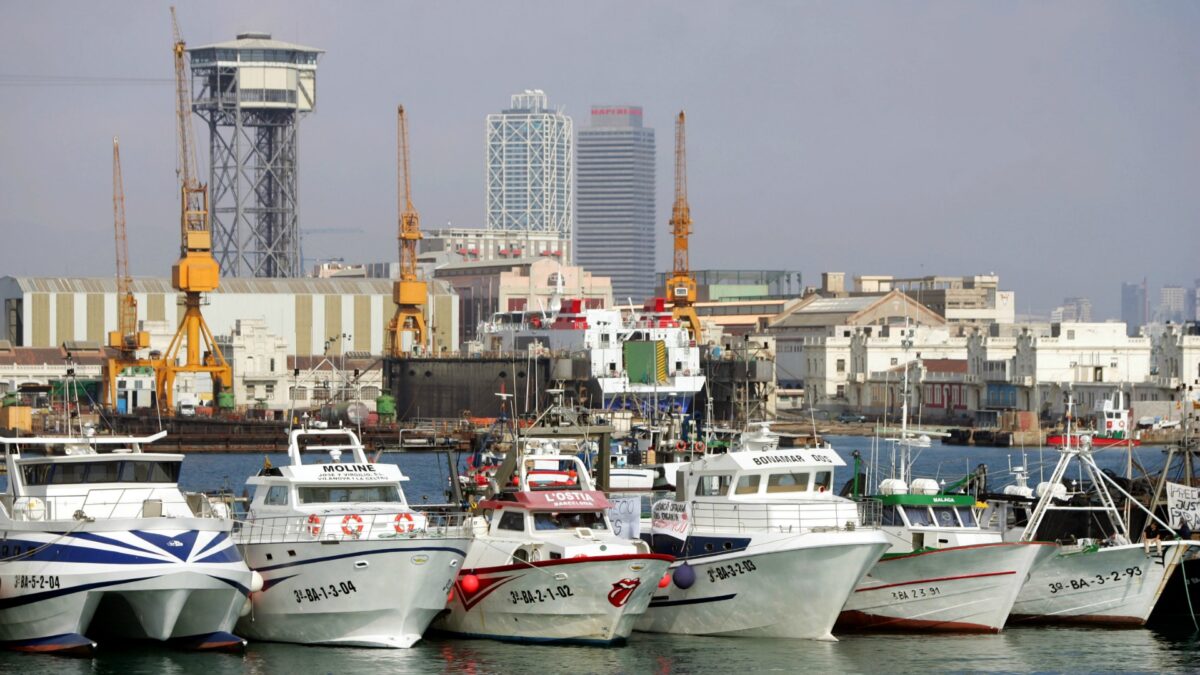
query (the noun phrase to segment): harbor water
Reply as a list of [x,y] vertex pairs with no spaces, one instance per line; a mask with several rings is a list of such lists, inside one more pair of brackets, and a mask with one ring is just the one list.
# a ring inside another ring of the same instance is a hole
[[[803,672],[1034,671],[1137,671],[1180,672],[1200,670],[1200,636],[1190,623],[1184,625],[1118,630],[1091,628],[1039,627],[1010,628],[997,635],[938,636],[905,634],[844,634],[835,642],[677,636],[634,633],[626,646],[611,648],[515,645],[484,640],[458,640],[431,635],[410,650],[379,650],[251,643],[244,656],[179,652],[150,642],[103,645],[97,657],[85,659],[0,652],[0,673],[126,673],[350,673],[357,672],[534,673]],[[989,466],[989,485],[993,490],[1010,481],[1008,466],[1024,463],[1031,472],[1030,483],[1036,486],[1042,466],[1048,475],[1058,455],[1052,450],[1008,448],[950,447],[936,443],[916,456],[914,475],[955,481],[982,462]],[[246,478],[263,466],[263,454],[191,454],[185,461],[180,483],[184,489],[210,491],[223,488],[240,495]],[[385,455],[383,460],[398,463],[411,480],[404,486],[412,504],[443,502],[449,471],[443,454],[413,452]],[[851,467],[851,451],[858,450],[866,460],[872,456],[872,439],[860,437],[829,437]],[[1123,475],[1126,461],[1123,448],[1098,452],[1097,463]],[[1159,470],[1165,457],[1160,447],[1135,448],[1136,457],[1151,472]],[[892,451],[885,443],[875,454],[886,464]],[[268,455],[275,466],[285,462],[284,454]],[[839,473],[838,485],[850,477],[850,466]]]

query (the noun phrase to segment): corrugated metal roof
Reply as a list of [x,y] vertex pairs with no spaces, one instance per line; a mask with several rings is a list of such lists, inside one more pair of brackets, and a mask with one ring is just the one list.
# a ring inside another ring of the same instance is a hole
[[[257,279],[230,278],[221,280],[221,286],[213,293],[244,294],[343,295],[387,295],[391,293],[393,281],[385,279],[347,278],[328,279],[310,278],[280,279]],[[71,293],[116,293],[115,277],[89,278],[51,277],[11,277],[24,292]],[[177,293],[167,278],[133,278],[133,289],[134,293]]]
[[867,308],[879,300],[881,296],[874,295],[869,296],[830,298],[819,298],[797,310],[797,313],[856,313]]

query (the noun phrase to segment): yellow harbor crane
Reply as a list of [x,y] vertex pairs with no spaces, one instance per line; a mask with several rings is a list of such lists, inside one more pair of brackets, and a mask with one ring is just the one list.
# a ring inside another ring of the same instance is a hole
[[666,295],[673,304],[673,316],[690,330],[693,340],[701,341],[701,327],[694,305],[697,298],[697,285],[690,269],[688,248],[692,222],[687,197],[685,113],[681,110],[676,120],[675,157],[675,197],[670,222],[674,241],[673,272],[666,282]]
[[395,315],[388,325],[386,334],[387,352],[394,358],[421,351],[426,342],[425,306],[427,297],[427,283],[418,279],[417,268],[417,243],[422,237],[419,224],[419,215],[412,202],[410,181],[407,119],[403,105],[397,108],[398,140],[398,188],[400,276],[394,285],[393,299],[396,305]]
[[124,197],[118,138],[113,137],[113,201],[118,317],[118,330],[108,332],[108,346],[116,351],[117,355],[106,357],[103,376],[104,386],[103,394],[105,406],[116,406],[117,388],[117,379],[121,372],[129,367],[154,365],[153,361],[137,359],[137,350],[149,348],[149,333],[137,331],[137,302],[132,290],[132,281],[129,269]]
[[[173,390],[177,373],[207,373],[212,377],[214,397],[224,388],[232,387],[232,373],[200,312],[201,294],[216,290],[219,284],[219,266],[212,254],[212,237],[208,207],[209,199],[208,186],[199,182],[192,129],[185,48],[173,6],[171,10],[174,41],[173,49],[175,69],[179,175],[181,187],[181,242],[180,259],[172,266],[172,281],[174,288],[184,294],[185,312],[178,329],[162,357],[162,362],[156,374],[158,400],[160,407],[169,411],[173,408]],[[179,354],[186,344],[184,363],[179,364]],[[208,352],[202,356],[201,346]]]

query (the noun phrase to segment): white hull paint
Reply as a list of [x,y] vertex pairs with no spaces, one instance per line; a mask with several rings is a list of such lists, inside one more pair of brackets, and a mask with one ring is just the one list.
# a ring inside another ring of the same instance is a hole
[[1056,547],[1051,544],[996,543],[948,548],[882,559],[873,567],[848,600],[837,623],[837,629],[901,630],[961,632],[998,632],[1002,629],[1031,569],[1054,553]]
[[418,641],[434,618],[445,607],[447,595],[463,561],[470,539],[461,538],[427,538],[320,542],[258,543],[242,545],[248,563],[264,577],[264,589],[252,595],[253,611],[238,622],[237,633],[251,639],[294,643],[385,648],[408,648]]
[[1059,551],[1034,569],[1014,604],[1010,621],[1014,623],[1079,623],[1136,626],[1145,625],[1171,574],[1189,548],[1197,549],[1200,545],[1189,542],[1163,542],[1163,556],[1147,556],[1140,544],[1074,551]]
[[[657,586],[670,564],[668,557],[648,554],[630,554],[576,559],[542,561],[537,563],[465,570],[460,576],[446,614],[433,625],[436,629],[464,636],[531,642],[568,642],[606,644],[622,641],[629,636],[638,617],[644,613]],[[479,580],[478,589],[472,593],[463,588],[463,578],[471,574]]]
[[0,554],[6,559],[0,567],[0,642],[30,651],[55,651],[62,643],[59,637],[102,634],[108,637],[163,640],[197,638],[231,631],[245,602],[252,576],[228,536],[229,524],[206,519],[122,519],[81,526],[77,523],[37,523],[48,530],[37,531],[27,527],[0,532]]
[[[646,614],[637,622],[636,629],[644,632],[749,637],[833,639],[832,628],[847,597],[888,546],[880,531],[863,530],[861,541],[851,542],[845,531],[830,535],[812,532],[785,538],[737,552],[689,559],[686,563],[695,570],[695,583],[685,591],[673,583],[657,591]],[[672,567],[677,568],[686,561],[677,561]]]

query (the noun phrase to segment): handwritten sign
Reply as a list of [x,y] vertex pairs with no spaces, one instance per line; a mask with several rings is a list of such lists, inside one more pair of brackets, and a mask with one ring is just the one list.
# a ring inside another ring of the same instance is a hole
[[680,539],[686,539],[690,525],[691,519],[689,504],[685,502],[679,502],[671,500],[659,500],[652,505],[652,534],[665,534]]
[[1174,528],[1179,526],[1184,520],[1192,531],[1200,530],[1200,488],[1189,487],[1171,482],[1167,482],[1167,501],[1169,512],[1168,524]]
[[641,501],[640,497],[635,496],[631,497],[609,497],[611,505],[607,512],[613,528],[614,534],[627,539],[638,539],[640,535]]

